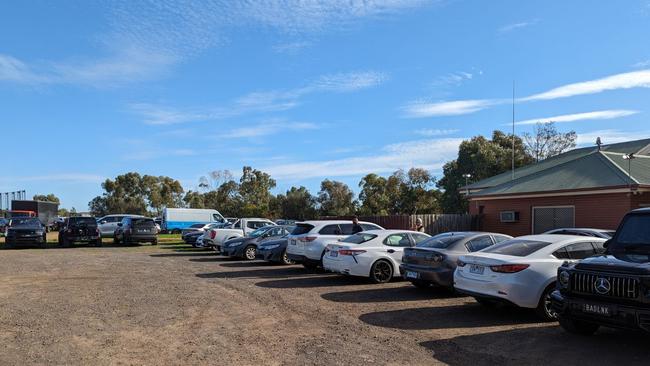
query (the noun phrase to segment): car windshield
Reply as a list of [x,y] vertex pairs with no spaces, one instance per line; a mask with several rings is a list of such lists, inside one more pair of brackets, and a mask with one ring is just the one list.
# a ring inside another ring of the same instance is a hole
[[249,237],[256,238],[261,236],[270,228],[266,227],[262,227],[262,228],[257,229],[250,233],[249,236]]
[[531,240],[512,239],[493,246],[482,251],[485,253],[492,253],[512,256],[523,257],[530,255],[539,250],[551,244],[552,243],[547,242]]
[[650,250],[650,215],[630,215],[625,220],[619,231],[611,248],[612,250],[621,249],[619,250],[636,249]]
[[465,235],[457,235],[441,234],[443,235],[438,235],[425,240],[417,244],[415,247],[444,249],[448,248],[457,242],[458,242],[466,237]]
[[39,220],[35,218],[15,218],[11,220],[11,226],[29,225],[31,226],[40,224]]
[[154,227],[155,225],[153,219],[145,218],[132,218],[132,225],[135,227]]
[[69,221],[70,225],[87,226],[96,226],[97,224],[96,220],[94,218],[90,217],[77,217],[73,218],[70,218]]
[[377,237],[378,236],[374,234],[362,233],[356,233],[358,234],[351,235],[340,241],[344,243],[355,244],[360,244],[371,240]]

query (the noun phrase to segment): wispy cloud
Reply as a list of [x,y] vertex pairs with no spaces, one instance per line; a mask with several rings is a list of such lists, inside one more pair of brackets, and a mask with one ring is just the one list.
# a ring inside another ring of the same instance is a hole
[[365,156],[323,161],[314,161],[271,165],[262,169],[269,172],[273,177],[280,179],[303,179],[321,177],[335,177],[352,176],[372,173],[389,173],[401,168],[420,167],[431,170],[440,170],[445,162],[454,158],[457,153],[458,146],[464,140],[461,138],[448,138],[444,139],[432,139],[412,141],[384,146],[379,153],[372,156]]
[[428,102],[422,101],[417,101],[411,102],[402,108],[403,111],[406,117],[415,118],[462,115],[476,112],[487,108],[499,102],[498,101],[492,100],[460,100],[458,101]]
[[[438,77],[432,82],[432,86],[435,87],[458,86],[462,85],[465,82],[473,79],[474,75],[473,73],[464,71],[456,72],[446,74]],[[478,74],[483,74],[480,70]]]
[[596,140],[599,136],[603,144],[609,144],[621,142],[630,141],[646,138],[650,138],[650,130],[636,131],[633,132],[629,131],[623,131],[615,129],[604,129],[602,130],[598,130],[581,133],[578,133],[577,142],[579,146],[595,145]]
[[420,129],[415,131],[416,134],[427,137],[432,137],[450,135],[451,135],[456,133],[460,131],[457,129]]
[[294,131],[314,130],[322,127],[314,123],[306,122],[293,122],[276,119],[274,119],[259,124],[235,129],[222,135],[225,138],[256,138],[276,134],[281,132]]
[[537,24],[539,20],[536,19],[528,21],[520,22],[509,24],[503,26],[498,29],[499,33],[506,33],[510,32],[527,27]]
[[256,91],[237,98],[227,105],[211,107],[181,109],[152,103],[134,103],[130,106],[132,111],[140,116],[146,124],[157,125],[167,125],[201,121],[216,120],[238,116],[251,113],[272,112],[284,111],[295,107],[300,104],[300,99],[310,94],[322,92],[343,93],[354,92],[378,86],[387,79],[386,74],[372,70],[330,74],[319,77],[302,87],[288,90]]
[[641,70],[632,72],[618,74],[598,79],[588,81],[569,84],[552,89],[542,93],[532,95],[520,100],[524,101],[549,100],[574,96],[599,93],[611,90],[637,88],[641,87],[646,88],[650,88],[650,70]]
[[632,65],[632,67],[637,68],[645,68],[650,67],[650,59],[646,59],[648,60],[639,61]]
[[596,111],[561,115],[551,117],[537,118],[515,122],[516,125],[532,125],[538,123],[538,122],[543,123],[549,122],[562,123],[572,122],[586,120],[596,120],[613,119],[633,115],[639,113],[639,111],[633,110],[604,110],[600,111]]

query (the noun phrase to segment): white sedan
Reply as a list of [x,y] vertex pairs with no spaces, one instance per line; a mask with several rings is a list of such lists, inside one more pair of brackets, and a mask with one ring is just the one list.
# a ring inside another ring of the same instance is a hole
[[501,302],[525,308],[535,309],[538,315],[545,320],[554,320],[557,316],[550,307],[550,295],[556,286],[557,271],[563,262],[579,260],[604,252],[603,243],[607,240],[600,238],[579,236],[546,234],[524,236],[508,240],[471,255],[460,256],[454,276],[454,281],[456,290],[474,297],[482,305],[491,305]]
[[327,245],[323,259],[323,266],[325,270],[347,275],[367,277],[376,283],[384,283],[389,281],[394,277],[400,277],[400,266],[404,248],[413,246],[431,236],[420,232],[400,230],[372,230],[351,235],[340,241]]

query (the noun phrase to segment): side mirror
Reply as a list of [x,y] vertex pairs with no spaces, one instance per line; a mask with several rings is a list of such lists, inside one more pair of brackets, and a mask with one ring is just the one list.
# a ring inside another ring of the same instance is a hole
[[608,248],[611,242],[611,239],[607,240],[607,241],[603,243],[603,247],[606,249]]

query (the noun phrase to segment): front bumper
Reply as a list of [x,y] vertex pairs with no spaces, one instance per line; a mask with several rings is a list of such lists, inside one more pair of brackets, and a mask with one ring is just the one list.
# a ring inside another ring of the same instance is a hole
[[[608,327],[638,330],[643,330],[650,333],[650,307],[641,306],[637,307],[628,305],[621,305],[613,303],[585,299],[566,296],[559,291],[555,291],[551,294],[552,308],[558,313],[560,317],[579,320]],[[611,312],[609,316],[603,315],[598,315],[584,312],[583,309],[586,304],[593,305],[607,306]]]
[[267,261],[278,262],[282,261],[282,258],[285,248],[279,248],[267,250],[261,249],[258,248],[256,258],[259,259]]
[[226,256],[237,257],[243,257],[243,252],[244,248],[243,244],[238,246],[232,247],[225,247],[221,248],[221,251],[222,255]]
[[[431,283],[431,284],[449,288],[453,288],[454,284],[454,269],[446,267],[434,268],[409,264],[402,264],[400,267],[400,271],[406,280],[414,280]],[[417,277],[407,277],[407,272],[415,273]]]
[[5,240],[6,242],[10,242],[13,244],[41,244],[45,243],[45,238],[41,235],[8,235]]

